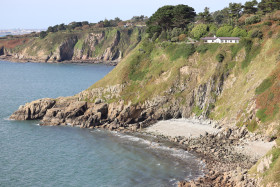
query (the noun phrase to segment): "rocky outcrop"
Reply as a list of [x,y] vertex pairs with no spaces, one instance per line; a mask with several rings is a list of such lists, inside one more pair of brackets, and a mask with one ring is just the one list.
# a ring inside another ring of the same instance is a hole
[[55,104],[57,102],[53,99],[45,98],[47,99],[42,99],[34,101],[25,105],[26,106],[20,106],[18,110],[10,116],[10,119],[19,120],[29,120],[42,119],[45,115],[48,109],[52,108]]

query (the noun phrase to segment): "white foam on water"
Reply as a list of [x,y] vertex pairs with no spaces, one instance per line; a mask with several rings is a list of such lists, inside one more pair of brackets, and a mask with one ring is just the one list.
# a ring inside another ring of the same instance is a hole
[[10,116],[6,117],[4,117],[3,120],[8,121],[16,121],[14,119],[10,119]]

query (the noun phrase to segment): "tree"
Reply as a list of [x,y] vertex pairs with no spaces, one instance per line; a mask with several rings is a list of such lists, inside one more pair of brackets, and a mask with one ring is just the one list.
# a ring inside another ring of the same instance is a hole
[[230,24],[232,24],[232,25],[238,21],[238,18],[240,18],[242,8],[242,4],[240,3],[231,3],[230,2],[229,7],[228,11],[229,9]]
[[174,6],[166,6],[159,8],[150,18],[147,24],[149,25],[147,26],[153,26],[158,25],[161,29],[162,30],[167,30],[171,28],[172,28],[172,24],[173,12]]
[[164,6],[158,9],[150,18],[147,23],[148,28],[147,31],[149,34],[149,36],[154,36],[154,31],[159,32],[158,35],[163,31],[171,30],[172,29],[176,27],[183,28],[187,27],[187,24],[193,21],[196,14],[193,8],[186,5],[181,5],[173,6],[167,5],[169,6]]
[[47,36],[47,32],[43,31],[41,31],[39,35],[40,38],[42,39],[46,37]]
[[257,5],[258,7],[258,3],[257,0],[251,0],[253,1],[249,1],[245,2],[244,6],[242,7],[244,8],[243,12],[246,14],[255,14],[258,10]]
[[265,13],[267,13],[271,12],[275,10],[280,10],[280,0],[262,0],[259,4],[258,6],[261,11]]
[[104,27],[110,27],[111,25],[110,21],[106,19],[104,21]]
[[70,29],[74,29],[78,27],[81,27],[82,25],[82,23],[80,22],[71,22],[68,26]]
[[88,25],[89,25],[89,22],[88,21],[84,21],[80,23],[83,25],[81,26]]
[[60,24],[58,27],[58,30],[66,30],[66,28],[64,24]]
[[178,5],[173,8],[173,20],[172,18],[173,26],[176,27],[181,28],[185,28],[187,24],[193,21],[196,15],[193,8],[186,5]]
[[231,36],[233,31],[233,27],[231,26],[225,26],[221,27],[217,30],[216,35],[219,37],[227,37]]
[[192,30],[191,33],[194,38],[198,40],[199,39],[207,34],[207,30],[208,28],[206,24],[200,24],[196,25]]
[[204,12],[199,13],[198,16],[199,21],[201,21],[203,23],[210,23],[214,21],[212,15],[210,13],[210,9],[207,7],[205,7]]
[[51,32],[55,32],[54,28],[51,26],[49,26],[47,30],[47,33]]
[[221,10],[219,10],[213,13],[213,17],[215,22],[220,25],[223,24],[229,24],[230,22],[229,8],[227,7]]

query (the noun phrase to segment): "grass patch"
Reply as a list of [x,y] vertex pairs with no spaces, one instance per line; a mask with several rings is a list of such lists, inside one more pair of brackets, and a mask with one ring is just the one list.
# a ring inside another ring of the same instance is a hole
[[186,44],[182,43],[180,44],[173,44],[169,45],[166,49],[167,54],[170,56],[170,60],[173,61],[174,61],[180,58],[187,58],[192,55],[195,51],[195,49],[194,45],[190,44]]
[[273,82],[271,78],[267,78],[269,79],[266,79],[256,88],[255,93],[258,95],[264,92],[269,88],[272,86]]
[[266,121],[268,117],[265,112],[266,112],[266,109],[259,109],[256,114],[257,117],[263,122],[265,122]]
[[208,45],[206,44],[202,44],[198,46],[197,46],[196,50],[198,53],[205,54],[208,50]]
[[192,111],[196,116],[200,116],[202,114],[203,110],[204,109],[200,109],[199,106],[195,106]]
[[232,61],[228,63],[227,62],[226,69],[228,71],[229,71],[233,69],[236,65],[236,62]]
[[251,120],[247,126],[247,129],[251,132],[253,132],[257,130],[258,126],[257,122],[255,121],[257,120],[252,120],[252,122]]

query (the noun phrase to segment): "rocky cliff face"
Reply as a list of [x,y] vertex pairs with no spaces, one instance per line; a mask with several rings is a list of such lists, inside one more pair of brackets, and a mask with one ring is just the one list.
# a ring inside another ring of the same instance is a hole
[[101,63],[112,62],[117,63],[134,48],[141,40],[141,36],[143,33],[143,28],[125,29],[119,28],[121,29],[105,29],[100,31],[96,31],[80,33],[81,32],[73,33],[62,32],[54,33],[49,33],[47,37],[43,39],[36,38],[32,38],[26,43],[19,42],[12,46],[8,43],[15,43],[12,38],[0,42],[0,57],[8,56],[14,60],[27,61],[60,62],[64,61],[85,62]]

